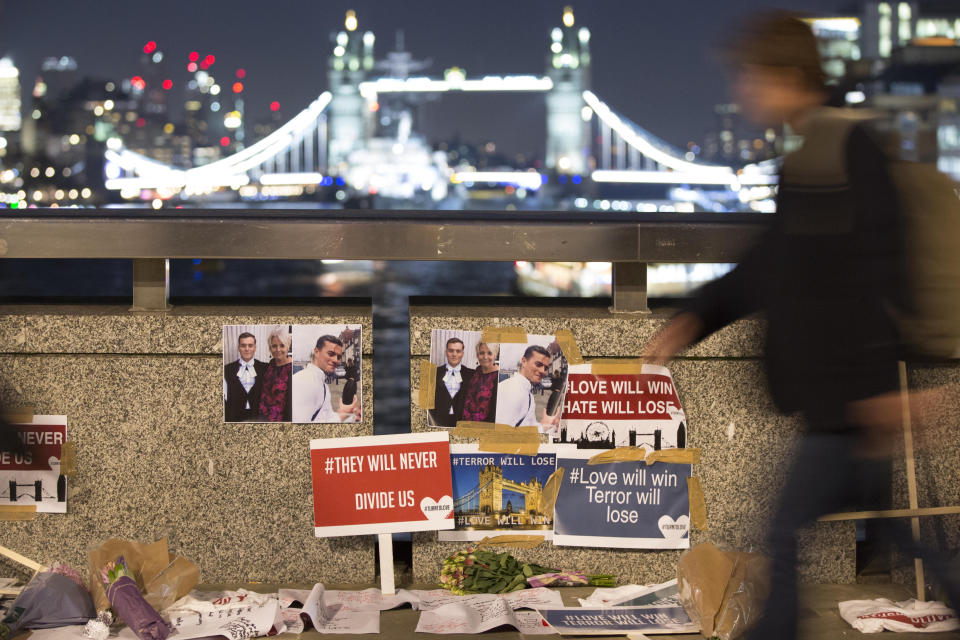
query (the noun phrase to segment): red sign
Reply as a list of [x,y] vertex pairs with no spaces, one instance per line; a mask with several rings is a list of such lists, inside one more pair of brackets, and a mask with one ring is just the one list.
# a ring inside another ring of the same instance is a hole
[[[60,424],[44,424],[40,423],[12,425],[20,441],[24,443],[27,450],[25,454],[15,454],[0,450],[0,471],[47,471],[55,469],[50,462],[55,459],[58,471],[62,445],[66,438],[66,424],[64,419]],[[49,418],[46,416],[38,416],[38,418]]]
[[566,398],[562,417],[566,420],[587,419],[602,419],[671,420],[671,413],[681,406],[670,375],[647,374],[625,375],[571,373],[568,377]]
[[314,502],[315,534],[319,537],[450,529],[454,529],[452,489],[448,433],[444,432],[311,440],[311,459]]

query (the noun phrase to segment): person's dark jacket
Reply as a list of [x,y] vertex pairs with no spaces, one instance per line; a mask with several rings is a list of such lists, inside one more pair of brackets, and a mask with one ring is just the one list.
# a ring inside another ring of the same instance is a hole
[[785,159],[777,198],[777,213],[773,215],[770,228],[729,274],[702,287],[687,307],[705,323],[701,338],[754,311],[766,312],[767,330],[764,356],[771,393],[780,410],[814,412],[824,406],[840,407],[848,401],[870,397],[897,388],[898,335],[889,311],[890,304],[906,308],[908,304],[904,238],[896,191],[889,177],[886,156],[863,123],[848,128],[846,137],[836,140],[838,127],[813,121],[803,149]]
[[[455,396],[451,397],[443,379],[446,373],[446,365],[437,366],[435,390],[435,408],[429,412],[436,426],[455,427],[457,422],[462,418],[465,395],[467,385],[475,370],[461,365],[460,371],[461,375],[461,385]],[[453,413],[449,412],[452,407]]]
[[[240,366],[237,360],[224,366],[224,378],[227,388],[227,395],[224,407],[224,421],[229,422],[240,422],[255,419],[258,415],[263,378],[267,371],[268,363],[254,359],[254,368],[257,375],[256,380],[249,392],[245,391],[237,376]],[[250,409],[246,408],[249,403]]]

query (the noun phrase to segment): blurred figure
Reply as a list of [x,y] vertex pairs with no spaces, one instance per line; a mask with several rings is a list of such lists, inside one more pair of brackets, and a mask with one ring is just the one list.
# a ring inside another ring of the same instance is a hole
[[[897,193],[891,182],[884,153],[864,124],[843,111],[822,107],[827,98],[815,37],[804,23],[783,13],[766,13],[750,19],[724,50],[733,69],[732,91],[747,117],[765,127],[787,123],[805,138],[803,147],[784,159],[777,198],[777,212],[768,231],[731,272],[706,286],[646,346],[644,358],[661,364],[682,349],[750,312],[765,311],[767,323],[765,361],[770,390],[780,411],[800,412],[809,427],[796,451],[767,542],[772,558],[771,590],[765,611],[749,638],[787,640],[797,637],[797,530],[824,514],[851,508],[890,508],[892,444],[900,432],[898,332],[887,310],[890,304],[909,309],[909,290]],[[955,606],[960,602],[957,571],[950,572],[945,562],[914,544],[903,519],[877,520],[877,529],[915,557],[922,556],[940,577]]]
[[476,352],[478,360],[478,367],[466,385],[462,419],[468,421],[494,422],[496,410],[499,367],[496,362],[499,352],[499,344],[477,343]]
[[270,422],[290,422],[292,418],[292,395],[291,391],[292,361],[290,354],[291,335],[287,327],[277,326],[270,334],[268,338],[268,344],[272,357],[265,372],[260,396],[259,411],[261,418]]

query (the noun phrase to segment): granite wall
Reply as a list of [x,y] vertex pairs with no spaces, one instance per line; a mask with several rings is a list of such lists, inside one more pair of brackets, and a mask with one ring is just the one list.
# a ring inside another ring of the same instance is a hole
[[[132,313],[124,306],[10,306],[0,310],[0,397],[6,406],[33,405],[37,414],[67,414],[69,439],[76,445],[77,473],[69,482],[67,515],[39,513],[33,521],[0,523],[0,544],[42,563],[61,561],[84,567],[87,548],[113,536],[148,542],[166,535],[171,549],[198,564],[203,582],[371,582],[375,576],[373,536],[350,538],[316,538],[313,531],[309,444],[311,438],[368,435],[373,433],[372,325],[369,305],[324,305],[305,307],[176,307],[167,313]],[[363,326],[362,424],[335,425],[224,423],[222,419],[222,376],[221,327],[226,324],[326,324],[355,322]],[[18,566],[0,560],[0,574],[27,577]]]
[[[708,532],[692,532],[691,544],[710,540],[743,550],[762,549],[766,525],[776,504],[784,473],[801,428],[799,419],[778,415],[767,393],[760,359],[763,325],[758,319],[745,319],[730,326],[680,355],[670,366],[688,421],[688,446],[702,449],[701,463],[694,466],[693,474],[701,478],[707,507]],[[469,298],[438,305],[410,307],[412,371],[419,373],[420,362],[428,359],[431,328],[459,328],[478,331],[485,326],[522,326],[531,334],[551,334],[560,329],[571,329],[585,359],[636,358],[647,341],[670,314],[620,315],[601,308],[550,306],[470,306]],[[956,428],[960,407],[960,399],[955,393],[948,402],[931,407],[930,428],[918,437],[922,450],[918,455],[918,475],[921,488],[921,506],[960,505],[960,472]],[[601,573],[615,572],[622,581],[649,582],[675,577],[678,552],[555,547],[545,544],[533,550],[517,552],[517,556],[544,564]],[[801,579],[806,582],[850,583],[856,580],[856,545],[853,521],[815,524],[801,534]],[[435,533],[414,533],[413,568],[416,581],[435,581],[443,559],[464,544],[439,542]],[[954,550],[960,545],[956,516],[925,521],[928,536],[944,538]],[[960,382],[960,367],[913,370],[916,385],[933,385],[947,381]],[[428,430],[425,411],[413,405],[411,415],[413,431]],[[413,398],[419,394],[418,374],[410,376]]]

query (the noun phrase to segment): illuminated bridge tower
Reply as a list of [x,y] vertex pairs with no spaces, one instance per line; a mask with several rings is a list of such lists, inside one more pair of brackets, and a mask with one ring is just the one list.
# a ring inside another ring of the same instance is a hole
[[551,52],[549,57],[548,74],[554,85],[546,96],[547,134],[546,163],[547,168],[562,174],[579,174],[586,172],[590,133],[589,118],[583,118],[584,106],[582,92],[590,88],[590,61],[589,46],[590,32],[585,26],[575,30],[575,22],[572,8],[567,6],[563,14],[563,27],[555,27],[551,33]]
[[486,513],[496,513],[501,511],[503,507],[502,495],[503,487],[503,481],[502,468],[496,465],[488,464],[479,472],[479,486],[484,488],[480,491],[479,502],[479,511]]
[[329,129],[327,166],[330,173],[341,173],[351,151],[363,146],[366,138],[366,126],[365,101],[359,91],[359,86],[374,66],[374,34],[368,30],[361,37],[357,29],[358,23],[355,11],[351,10],[346,13],[345,29],[332,36],[334,48],[329,61],[328,77],[332,99],[329,109]]

